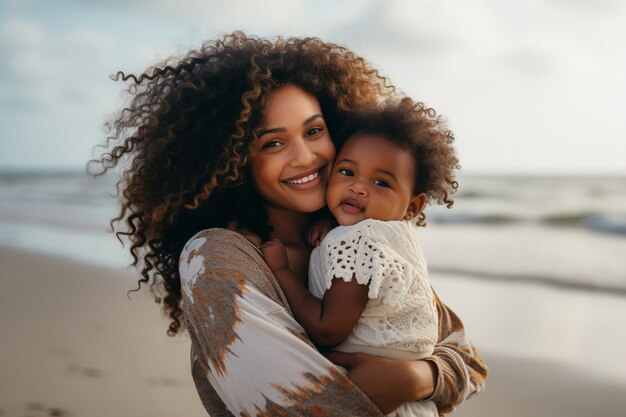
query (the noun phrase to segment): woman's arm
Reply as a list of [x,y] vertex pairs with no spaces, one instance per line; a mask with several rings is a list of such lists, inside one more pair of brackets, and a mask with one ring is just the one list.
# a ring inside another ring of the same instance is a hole
[[253,415],[310,415],[312,411],[321,415],[370,416],[383,416],[374,404],[342,373],[316,350],[307,338],[302,328],[289,313],[289,308],[269,269],[256,249],[240,235],[221,229],[211,229],[200,234],[190,241],[181,255],[180,268],[185,320],[192,342],[192,373],[201,399],[212,416]]
[[432,356],[424,359],[434,364],[437,370],[436,375],[436,386],[433,394],[430,398],[435,402],[440,413],[448,413],[466,400],[483,390],[489,370],[477,351],[466,336],[464,326],[461,320],[450,308],[443,304],[435,292],[435,301],[437,306],[439,321],[439,337]]
[[311,294],[303,284],[304,280],[296,276],[289,268],[286,250],[283,244],[276,239],[263,244],[262,248],[265,258],[288,301],[295,318],[305,330],[309,337],[318,348],[334,348],[343,342],[349,335],[362,313],[368,300],[368,286],[360,284],[354,279],[348,282],[338,279],[333,279],[331,287],[325,293],[321,300]]
[[[463,324],[455,313],[442,303],[435,293],[435,298],[439,319],[439,337],[432,356],[419,361],[395,361],[362,353],[351,353],[335,352],[325,355],[333,362],[349,370],[348,376],[384,413],[388,413],[407,401],[428,399],[434,401],[440,414],[449,413],[466,400],[484,389],[488,370],[478,353],[466,337]],[[375,377],[385,377],[388,381],[381,381]]]
[[385,414],[390,413],[404,403],[414,401],[427,399],[434,393],[436,369],[432,362],[421,360],[395,360],[364,353],[348,353],[335,351],[324,354],[332,362],[345,368],[349,371],[347,375],[379,408]]

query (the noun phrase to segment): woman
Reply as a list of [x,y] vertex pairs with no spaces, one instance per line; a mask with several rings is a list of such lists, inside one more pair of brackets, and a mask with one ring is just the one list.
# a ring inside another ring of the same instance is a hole
[[439,341],[432,356],[422,361],[393,361],[363,354],[328,354],[328,359],[348,369],[347,378],[323,356],[317,352],[291,314],[287,303],[257,247],[273,237],[286,243],[289,261],[296,273],[305,276],[310,249],[305,240],[307,227],[324,204],[324,188],[336,149],[330,135],[348,112],[395,94],[394,88],[361,58],[342,47],[309,38],[271,41],[248,37],[237,32],[203,46],[177,62],[153,68],[139,77],[119,75],[134,82],[129,90],[135,97],[112,124],[114,146],[100,161],[105,171],[125,160],[125,172],[120,184],[123,198],[119,219],[124,221],[127,229],[117,234],[128,236],[136,265],[141,265],[142,283],[149,283],[155,295],[163,293],[164,310],[170,317],[169,335],[180,332],[183,317],[192,342],[192,372],[200,397],[210,415],[378,415],[390,412],[405,402],[431,398],[443,414],[483,388],[487,371],[478,355],[464,335],[463,326],[454,313],[439,303]]

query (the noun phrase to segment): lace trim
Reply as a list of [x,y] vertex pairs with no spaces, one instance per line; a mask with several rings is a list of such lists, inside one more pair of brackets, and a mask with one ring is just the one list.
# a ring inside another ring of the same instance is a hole
[[380,245],[371,238],[360,234],[325,245],[326,276],[326,289],[332,285],[332,279],[339,278],[348,283],[355,277],[359,284],[369,285],[368,298],[373,299],[379,299],[383,304],[394,305],[407,293],[409,283],[404,277],[409,276],[413,273],[412,266],[398,255]]

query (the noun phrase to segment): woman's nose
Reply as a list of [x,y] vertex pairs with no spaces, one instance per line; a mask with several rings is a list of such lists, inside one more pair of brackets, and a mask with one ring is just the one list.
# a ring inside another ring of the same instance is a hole
[[291,160],[292,165],[297,166],[309,167],[314,163],[316,159],[316,155],[311,146],[307,141],[301,139],[293,142]]

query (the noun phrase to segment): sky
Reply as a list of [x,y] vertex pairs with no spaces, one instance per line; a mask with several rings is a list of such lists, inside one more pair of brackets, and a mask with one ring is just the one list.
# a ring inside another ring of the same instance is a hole
[[280,0],[274,1],[242,0],[0,0],[0,170],[82,169],[94,152],[94,146],[106,140],[103,125],[125,102],[124,84],[109,79],[117,70],[139,73],[154,63],[199,47],[203,42],[235,30],[270,38],[277,36],[313,36],[344,45],[367,59],[402,91],[442,113],[454,133],[463,172],[470,174],[585,175],[626,175],[626,2],[619,0],[462,0]]

